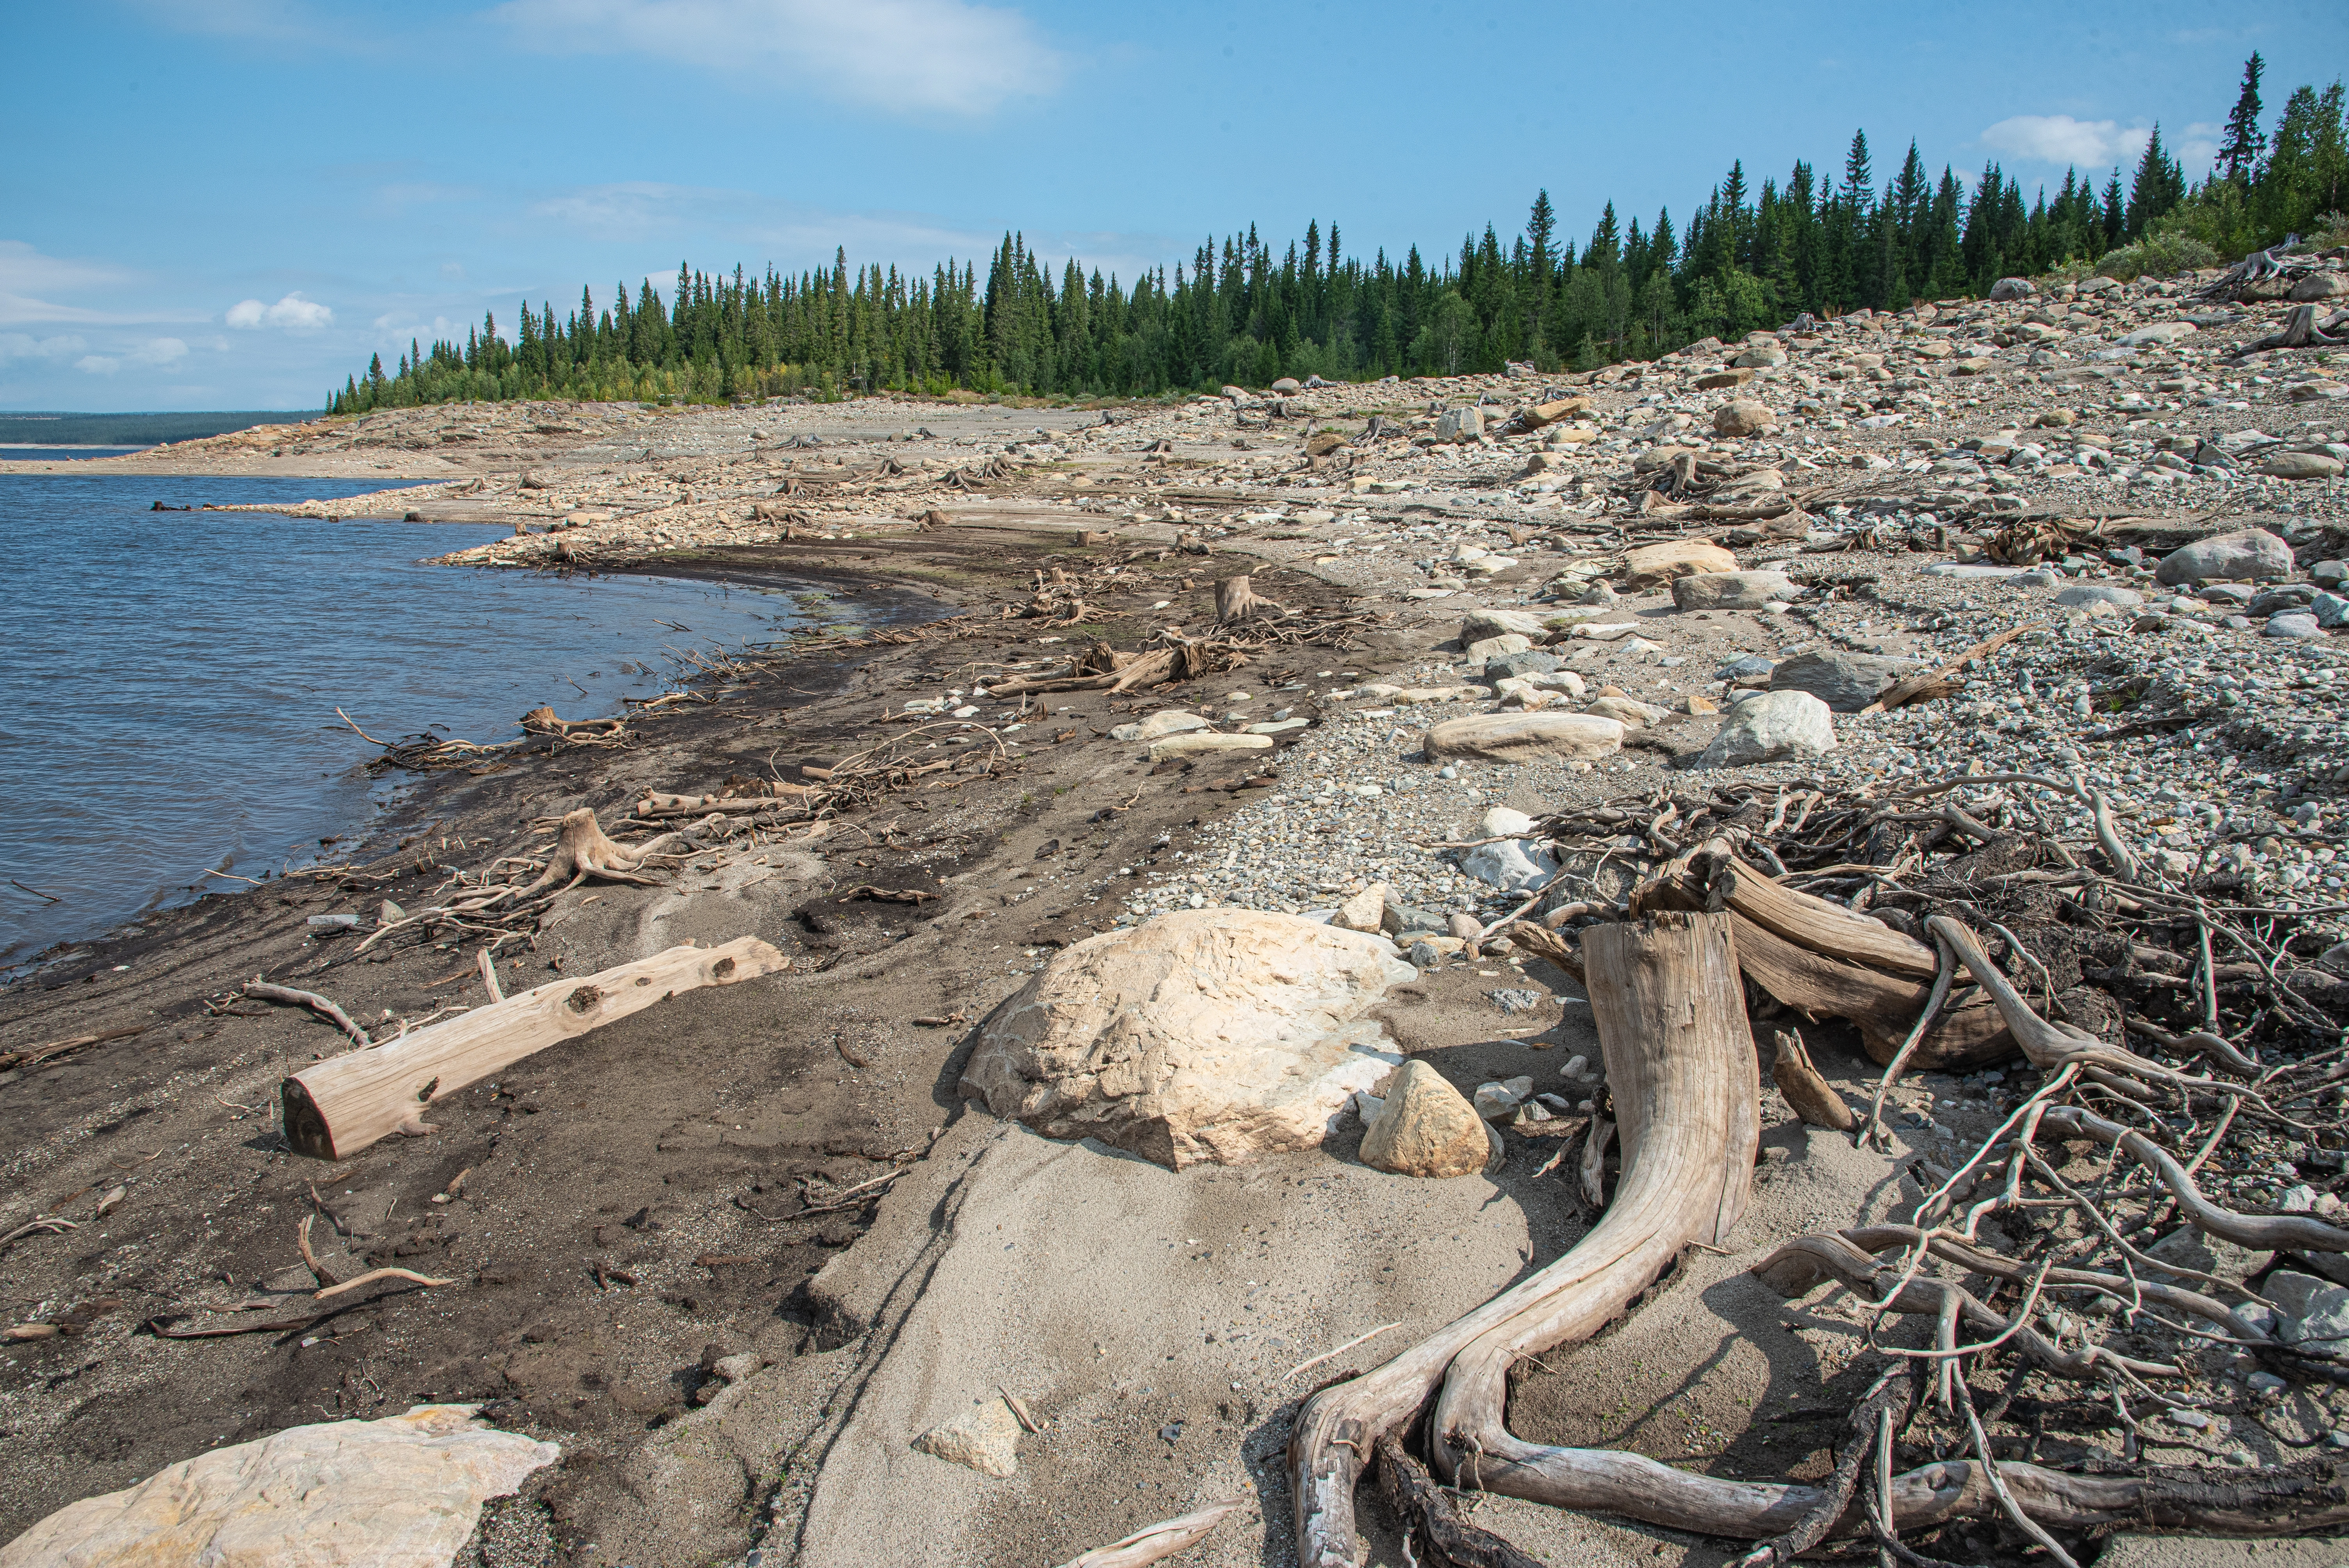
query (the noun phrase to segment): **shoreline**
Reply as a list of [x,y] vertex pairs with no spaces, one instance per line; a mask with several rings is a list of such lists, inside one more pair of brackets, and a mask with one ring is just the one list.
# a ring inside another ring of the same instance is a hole
[[[2349,649],[2267,637],[2220,595],[2182,607],[2087,526],[2035,577],[1983,553],[2003,527],[2111,513],[2184,534],[2271,522],[2303,554],[2349,547],[2349,511],[2323,487],[2219,474],[2146,480],[2002,465],[1971,487],[1942,449],[2028,423],[2066,388],[2019,353],[1946,380],[1950,343],[1917,322],[1837,324],[1741,385],[1779,427],[1706,438],[1728,352],[1569,383],[1589,406],[1539,420],[1541,377],[1314,392],[1298,412],[1206,398],[1122,418],[886,418],[790,407],[659,416],[667,457],[601,438],[598,409],[523,411],[491,435],[518,449],[531,421],[578,425],[574,444],[451,480],[485,518],[564,523],[444,557],[485,567],[727,575],[768,567],[960,617],[721,676],[618,748],[550,742],[481,772],[451,769],[374,861],[180,911],[152,943],[0,995],[0,1047],[142,1027],[0,1079],[0,1131],[21,1210],[68,1192],[86,1232],[21,1246],[5,1265],[20,1304],[112,1302],[67,1336],[0,1353],[0,1411],[26,1458],[0,1482],[0,1533],[226,1440],[457,1398],[566,1451],[497,1522],[545,1542],[530,1563],[690,1568],[761,1557],[796,1567],[1058,1561],[1220,1495],[1248,1506],[1196,1553],[1204,1568],[1279,1561],[1292,1509],[1278,1456],[1316,1353],[1402,1326],[1326,1372],[1361,1371],[1579,1240],[1592,1218],[1544,1161],[1556,1141],[1510,1128],[1497,1174],[1425,1182],[1362,1166],[1352,1122],[1319,1148],[1175,1172],[1088,1141],[1053,1142],[964,1100],[960,1077],[981,1022],[1066,946],[1181,909],[1322,912],[1381,884],[1420,913],[1498,921],[1519,903],[1451,853],[1495,809],[1542,815],[1644,801],[1634,828],[1682,797],[1750,788],[1760,806],[1863,781],[2078,765],[2115,798],[2135,853],[2241,852],[2246,902],[2333,897],[2306,846],[2337,837]],[[1724,1479],[1823,1473],[1834,1434],[1795,1418],[1859,1393],[1842,1328],[1761,1295],[1744,1272],[1780,1241],[1906,1194],[1913,1161],[1941,1159],[1931,1095],[1883,1155],[1806,1129],[1765,1089],[1764,1162],[1728,1254],[1686,1258],[1609,1339],[1517,1369],[1510,1395],[1531,1441],[1625,1449]],[[321,993],[379,1030],[485,1003],[483,947],[508,994],[676,944],[771,941],[789,965],[754,983],[682,995],[432,1103],[434,1130],[326,1166],[284,1149],[271,1107],[279,1081],[344,1044],[313,1016],[239,997],[252,975]],[[1432,953],[1378,1009],[1394,1044],[1465,1092],[1597,1056],[1587,1000],[1565,973],[1518,951]],[[379,923],[548,845],[554,822],[584,807],[617,832],[648,793],[750,792],[653,886],[581,884],[516,937],[416,929],[357,952]],[[1954,689],[1894,713],[1834,712],[1835,749],[1802,759],[1702,768],[1740,661],[1815,657],[1931,668],[2020,625]],[[1481,615],[1599,623],[1541,650],[1588,689],[1527,704],[1625,716],[1620,747],[1596,758],[1434,764],[1422,732],[1514,702],[1458,644]],[[1328,633],[1248,647],[1244,660],[1161,688],[981,696],[981,685],[1056,676],[1079,651],[1211,634],[1217,582],[1236,575]],[[303,1336],[160,1341],[138,1325],[305,1284],[292,1232],[307,1214],[339,1266],[407,1266],[459,1283],[378,1297]],[[1669,1568],[1723,1560],[1717,1541],[1492,1499],[1483,1522],[1556,1560]],[[1001,1384],[1037,1411],[1012,1476],[979,1477],[907,1446]],[[1785,599],[1701,609],[1625,571],[1625,551],[1652,542],[1723,550]],[[908,764],[895,782],[809,817],[755,791],[879,748]],[[1230,731],[1280,726],[1245,758],[1155,756],[1110,731],[1172,708]],[[1949,416],[1930,441],[1811,395],[1896,397],[1886,361]],[[1665,494],[1640,481],[1679,439],[1755,502]],[[1840,1025],[1805,1025],[1818,1070],[1862,1104],[1878,1070]],[[408,410],[360,432],[389,445],[468,434],[480,410]],[[2267,1441],[2241,1424],[2145,1434],[2168,1463]],[[1485,412],[1485,437],[1436,442],[1428,396]],[[2199,706],[2215,667],[2245,685],[2240,705]],[[2094,611],[2057,596],[2085,585],[2143,601]],[[2196,1542],[2166,1542],[2173,1563],[2231,1561]],[[2027,306],[1981,306],[1969,342]],[[119,1182],[129,1196],[102,1225],[90,1204]]]

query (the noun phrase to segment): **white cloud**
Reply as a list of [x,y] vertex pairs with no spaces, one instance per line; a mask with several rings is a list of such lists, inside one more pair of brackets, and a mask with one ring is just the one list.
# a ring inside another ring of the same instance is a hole
[[2093,170],[2128,164],[2141,156],[2150,133],[2147,127],[2122,128],[2114,120],[2082,121],[2068,115],[2023,115],[2002,120],[1982,131],[1980,140],[1993,150],[2032,160]]
[[126,350],[113,355],[85,355],[75,362],[75,368],[88,374],[112,376],[125,364],[159,367],[171,365],[188,355],[188,346],[182,340],[172,337],[158,337],[137,344]]
[[754,79],[779,94],[812,91],[882,108],[973,115],[990,111],[1010,98],[1045,95],[1059,87],[1065,63],[1020,12],[953,0],[508,0],[492,13],[518,31],[527,45],[548,52],[641,54]]
[[2189,178],[2199,178],[2215,165],[2224,130],[2223,125],[2211,122],[2193,122],[2186,126],[2171,149]]
[[78,335],[67,334],[38,339],[25,333],[0,333],[0,364],[15,359],[57,359],[84,353],[88,346],[86,339]]
[[258,299],[247,299],[232,307],[226,314],[226,325],[233,328],[256,329],[267,326],[295,332],[313,332],[332,325],[335,317],[331,309],[324,304],[304,299],[298,292],[289,293],[274,304],[264,305]]

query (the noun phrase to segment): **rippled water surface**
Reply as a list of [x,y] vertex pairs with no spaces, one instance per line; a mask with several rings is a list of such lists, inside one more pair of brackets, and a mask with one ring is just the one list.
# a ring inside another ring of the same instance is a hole
[[356,768],[374,751],[335,716],[338,705],[371,734],[388,739],[428,729],[484,742],[514,737],[519,715],[544,701],[570,718],[615,713],[624,696],[669,688],[670,652],[768,641],[802,618],[787,587],[751,588],[659,578],[560,579],[517,573],[426,567],[419,560],[489,539],[504,529],[347,520],[334,523],[267,513],[153,512],[150,503],[290,503],[380,488],[309,480],[0,476],[0,530],[10,563],[0,624],[0,775],[11,805],[0,821],[0,964],[16,963],[59,940],[92,937],[209,884],[208,869],[251,875],[319,854],[319,840],[363,821],[386,789]]

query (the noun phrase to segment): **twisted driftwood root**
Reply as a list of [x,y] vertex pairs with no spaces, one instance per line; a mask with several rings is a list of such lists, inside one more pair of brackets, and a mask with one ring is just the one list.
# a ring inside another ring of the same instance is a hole
[[1840,1131],[1852,1131],[1857,1121],[1850,1108],[1826,1080],[1811,1061],[1799,1034],[1781,1031],[1775,1036],[1775,1053],[1772,1072],[1773,1079],[1799,1118],[1806,1124]]
[[[1485,1490],[1518,1491],[1507,1480],[1538,1472],[1558,1450],[1519,1441],[1503,1426],[1506,1370],[1516,1358],[1588,1336],[1616,1315],[1692,1242],[1718,1243],[1743,1212],[1758,1144],[1758,1076],[1728,923],[1722,916],[1668,912],[1641,922],[1592,929],[1582,952],[1626,1157],[1617,1195],[1603,1221],[1564,1257],[1369,1374],[1319,1391],[1299,1411],[1288,1451],[1300,1568],[1350,1568],[1356,1559],[1355,1489],[1378,1439],[1401,1433],[1436,1393],[1430,1447],[1438,1471]],[[1620,1511],[1611,1489],[1605,1499],[1578,1505]]]
[[526,731],[573,739],[595,738],[604,741],[616,740],[625,731],[625,722],[618,718],[568,721],[560,718],[550,706],[543,705],[523,715],[520,723]]
[[667,834],[634,850],[616,842],[602,830],[592,808],[579,808],[562,818],[556,850],[538,881],[516,891],[516,900],[525,902],[547,890],[559,890],[591,877],[638,885],[657,885],[638,872],[675,834]]
[[1285,614],[1288,612],[1280,604],[1254,593],[1248,575],[1239,575],[1226,579],[1216,585],[1216,618],[1219,623],[1247,619],[1259,614]]

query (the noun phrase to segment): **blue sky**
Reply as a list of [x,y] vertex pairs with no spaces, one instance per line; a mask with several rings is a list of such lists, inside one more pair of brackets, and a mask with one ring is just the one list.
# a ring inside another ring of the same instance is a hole
[[290,0],[83,0],[8,8],[13,68],[0,128],[0,408],[312,407],[365,360],[545,298],[566,307],[678,265],[798,269],[848,255],[926,270],[945,256],[983,257],[1005,231],[1120,274],[1182,261],[1204,237],[1249,224],[1280,241],[1336,221],[1349,253],[1451,249],[1489,221],[1510,236],[1543,186],[1578,240],[1611,196],[1623,214],[1685,213],[1739,157],[1755,182],[1802,158],[1837,170],[1853,129],[1868,130],[1881,181],[1914,137],[1930,165],[1971,174],[1994,157],[2030,188],[2075,160],[2102,173],[2134,158],[2153,121],[2201,173],[2251,49],[2269,57],[2269,119],[2293,85],[2349,71],[2349,6],[2332,0],[2114,6],[1680,4],[1670,7],[1369,0],[1132,6],[1061,0],[982,5],[957,0],[416,0],[396,6]]

